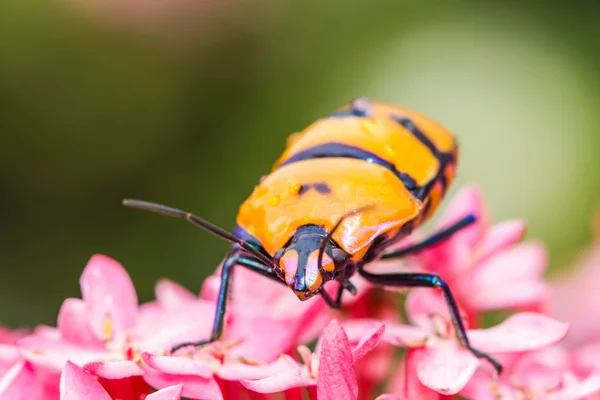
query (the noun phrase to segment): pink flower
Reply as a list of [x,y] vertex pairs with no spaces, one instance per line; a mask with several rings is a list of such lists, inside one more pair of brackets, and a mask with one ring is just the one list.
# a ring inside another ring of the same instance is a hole
[[[548,287],[541,279],[546,266],[546,251],[540,243],[528,242],[517,245],[525,233],[525,224],[519,220],[510,220],[490,226],[482,195],[479,190],[473,187],[468,187],[461,190],[449,207],[435,231],[448,226],[469,214],[475,214],[478,219],[474,224],[461,230],[446,240],[409,258],[410,268],[440,275],[450,286],[458,302],[471,319],[477,313],[489,310],[537,308],[548,296]],[[409,237],[410,242],[417,239]]]
[[[297,344],[312,340],[328,320],[329,310],[323,299],[317,298],[302,304],[287,287],[271,281],[243,268],[237,268],[234,273],[233,286],[230,291],[226,327],[223,339],[197,349],[181,350],[178,355],[185,354],[185,357],[169,356],[147,352],[142,354],[145,364],[144,377],[148,383],[158,388],[181,382],[185,383],[184,396],[192,398],[221,399],[222,395],[218,384],[230,390],[237,387],[236,382],[248,379],[256,379],[273,374],[273,366],[268,363],[278,358],[281,354],[290,352]],[[170,282],[169,290],[164,289],[156,293],[166,312],[172,312],[191,300],[191,294],[183,292]],[[217,296],[221,278],[215,275],[208,278],[203,285],[201,297],[203,301],[214,302]],[[205,320],[212,322],[212,314]]]
[[566,343],[572,347],[581,345],[588,341],[600,339],[600,321],[595,317],[600,309],[600,231],[591,247],[581,255],[574,265],[573,269],[553,280],[552,285],[552,295],[549,307],[549,314],[559,319],[567,321],[571,324],[570,332],[566,339]]
[[317,346],[317,350],[313,354],[306,346],[301,346],[298,350],[305,364],[300,364],[288,356],[283,355],[271,365],[272,373],[260,379],[246,380],[242,382],[245,387],[260,393],[275,393],[291,388],[305,386],[317,386],[317,397],[321,400],[334,399],[343,400],[356,399],[358,395],[358,388],[354,365],[378,344],[384,332],[384,325],[369,326],[358,339],[355,348],[351,347],[349,339],[337,320],[332,320],[326,329]]
[[0,380],[0,400],[37,400],[48,399],[44,397],[42,387],[38,384],[32,367],[25,360],[20,360],[15,363],[5,372]]
[[[334,312],[319,295],[309,301],[299,302],[297,297],[288,287],[258,275],[254,272],[244,268],[235,268],[232,286],[230,290],[228,308],[230,314],[234,313],[246,316],[250,325],[255,326],[255,318],[267,315],[274,320],[283,322],[287,325],[286,329],[293,332],[283,336],[292,340],[292,345],[309,342],[317,338],[331,319]],[[342,304],[345,311],[350,311],[352,306],[357,305],[369,291],[370,284],[357,275],[351,280],[359,293],[355,296],[345,293]],[[216,302],[221,280],[219,267],[214,274],[206,279],[201,289],[201,298],[212,302]],[[337,292],[338,282],[329,282],[325,287],[329,294],[334,297]]]
[[81,277],[82,299],[66,299],[59,313],[57,328],[40,327],[32,335],[21,340],[19,344],[24,358],[31,362],[37,374],[47,387],[53,387],[57,394],[59,375],[66,362],[70,361],[89,370],[98,376],[110,380],[128,379],[128,384],[134,392],[147,393],[149,389],[141,380],[144,371],[139,366],[142,350],[163,353],[173,344],[209,330],[198,316],[208,315],[215,307],[207,302],[196,302],[184,313],[162,313],[156,308],[139,309],[135,290],[129,277],[121,265],[107,257],[98,255],[91,258]]
[[36,383],[32,367],[21,357],[19,350],[15,344],[18,340],[28,333],[24,330],[11,330],[0,326],[0,400],[7,399],[12,399],[16,400],[23,399],[32,399],[41,398],[42,390]]
[[[323,313],[327,308],[322,300],[300,303],[289,289],[253,274],[242,280],[246,285],[234,285],[228,311],[223,340],[193,351],[190,358],[166,356],[172,345],[181,342],[209,337],[216,305],[210,294],[212,279],[205,284],[202,298],[198,298],[179,286],[169,281],[161,281],[156,288],[157,301],[139,306],[133,284],[122,266],[108,257],[94,255],[81,276],[82,299],[66,299],[60,311],[57,328],[40,327],[30,336],[19,342],[23,355],[31,363],[45,385],[58,392],[58,377],[66,361],[70,361],[101,378],[100,382],[111,395],[116,396],[116,390],[128,388],[125,393],[147,393],[150,385],[161,388],[185,381],[184,397],[195,397],[212,393],[211,398],[222,398],[218,383],[213,377],[234,381],[256,378],[265,374],[258,365],[267,363],[290,351],[302,340],[310,339],[324,322]],[[236,300],[236,293],[248,292],[257,288],[261,290]],[[249,273],[241,268],[237,274]]]
[[[408,317],[415,326],[411,326],[389,323],[382,341],[409,348],[408,358],[411,362],[406,368],[416,370],[416,375],[423,385],[445,395],[455,394],[464,387],[482,362],[457,342],[448,313],[447,305],[440,294],[430,289],[415,289],[407,298],[406,306]],[[568,326],[541,314],[529,313],[520,313],[512,316],[496,327],[486,329],[468,330],[468,336],[473,347],[485,353],[497,354],[521,352],[539,349],[557,342],[567,334]],[[344,326],[350,338],[356,337],[356,333],[373,321],[349,321]]]
[[4,376],[7,372],[14,365],[21,359],[19,351],[15,344],[21,338],[26,335],[25,331],[14,331],[0,326],[0,377]]
[[[498,379],[492,379],[478,371],[461,393],[469,398],[485,400],[494,400],[499,398],[516,399],[526,399],[567,400],[586,399],[591,396],[600,394],[600,364],[596,361],[594,368],[585,369],[579,364],[576,353],[570,353],[563,347],[555,346],[550,348],[522,355],[515,358],[507,367],[506,373]],[[589,354],[598,360],[600,356],[600,350]]]
[[[109,400],[113,399],[100,383],[81,368],[68,360],[60,379],[60,400]],[[177,385],[160,390],[145,397],[146,400],[180,400],[183,389],[183,385]]]

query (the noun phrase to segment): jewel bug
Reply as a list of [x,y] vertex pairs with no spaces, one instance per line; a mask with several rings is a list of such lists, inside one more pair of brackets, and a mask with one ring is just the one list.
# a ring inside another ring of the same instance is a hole
[[[487,359],[500,374],[501,365],[490,356],[477,350],[470,345],[456,302],[448,285],[437,275],[421,273],[379,274],[365,270],[366,265],[380,259],[398,259],[436,244],[475,221],[475,216],[469,215],[421,242],[391,252],[389,247],[409,234],[433,214],[454,178],[458,155],[458,147],[455,137],[445,128],[429,118],[410,110],[388,104],[372,102],[365,98],[357,98],[348,105],[315,122],[300,133],[289,138],[287,148],[267,176],[263,178],[240,208],[235,229],[230,233],[188,212],[153,203],[136,200],[123,200],[124,205],[186,219],[197,226],[233,244],[223,263],[221,283],[211,337],[201,341],[182,343],[173,347],[173,351],[185,346],[201,346],[219,339],[222,335],[228,292],[234,266],[242,266],[289,287],[302,302],[318,294],[333,308],[340,308],[344,291],[356,294],[356,289],[348,279],[357,273],[374,284],[398,287],[425,287],[441,289],[448,305],[458,340],[477,357]],[[341,283],[335,297],[331,297],[323,288],[325,283],[333,280]]]

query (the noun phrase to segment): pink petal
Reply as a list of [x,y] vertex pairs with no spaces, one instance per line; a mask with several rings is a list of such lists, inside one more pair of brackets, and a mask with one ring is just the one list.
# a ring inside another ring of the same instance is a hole
[[31,333],[28,329],[10,329],[0,326],[0,345],[14,345],[20,339],[27,336]]
[[103,341],[92,330],[88,320],[85,303],[81,299],[69,298],[63,302],[58,315],[57,327],[61,334],[62,338],[75,344],[89,345],[103,347]]
[[[600,342],[593,342],[579,348],[572,353],[572,360],[574,365],[578,372],[584,374],[588,374],[596,368],[600,359]],[[570,336],[570,331],[569,334],[567,337]]]
[[583,380],[578,382],[574,382],[570,384],[565,388],[548,396],[548,400],[562,400],[587,399],[591,396],[600,394],[600,370],[596,370],[596,371]]
[[251,390],[260,393],[277,393],[292,388],[313,385],[317,384],[316,380],[303,374],[303,367],[287,355],[283,355],[272,365],[276,366],[274,374],[265,378],[254,380],[245,380],[241,381],[242,385]]
[[449,321],[450,318],[448,306],[440,290],[428,288],[418,288],[412,290],[407,297],[405,304],[407,315],[409,319],[412,323],[428,332],[432,330],[431,323],[431,316],[438,315]]
[[367,354],[379,343],[382,338],[385,331],[385,325],[380,323],[381,324],[373,325],[369,329],[365,329],[363,336],[357,346],[352,350],[353,362],[355,363],[362,358]]
[[55,338],[38,335],[34,335],[23,339],[19,343],[23,357],[35,365],[44,366],[56,371],[61,371],[67,361],[71,361],[77,365],[81,365],[111,356],[117,356],[116,354],[112,354],[104,349],[85,347],[80,345],[76,345]]
[[596,318],[590,318],[591,315],[595,315],[600,308],[600,292],[598,288],[600,284],[600,238],[597,238],[590,248],[585,251],[576,261],[574,266],[565,274],[560,275],[553,279],[550,309],[551,315],[557,319],[569,322],[572,326],[565,342],[572,347],[578,346],[600,338],[600,325]]
[[13,364],[17,362],[20,358],[20,352],[17,346],[0,344],[0,364]]
[[233,362],[223,364],[219,369],[217,374],[220,378],[233,381],[254,380],[262,379],[281,372],[282,366],[285,362],[281,356],[277,361],[266,365],[251,365]]
[[156,303],[145,304],[140,310],[140,316],[136,331],[140,348],[148,352],[161,353],[168,351],[175,344],[209,337],[212,325],[206,321],[213,321],[215,310],[215,304],[204,300],[195,300],[175,309],[166,309]]
[[292,388],[315,385],[317,384],[316,380],[296,374],[284,373],[283,372],[258,380],[247,380],[241,381],[243,386],[253,391],[260,393],[276,393],[287,390]]
[[41,388],[36,379],[33,369],[24,361],[20,361],[12,366],[0,379],[0,400],[32,400],[40,398]]
[[427,338],[427,332],[417,327],[399,324],[388,324],[386,326],[386,330],[383,339],[384,342],[397,346],[405,347],[407,348],[420,347],[424,346]]
[[560,388],[564,378],[564,374],[570,367],[569,353],[563,348],[559,346],[552,346],[542,350],[526,353],[515,360],[510,371],[510,375],[518,380],[519,384],[527,387],[535,392],[542,392],[550,388]]
[[180,400],[183,390],[183,384],[178,384],[178,385],[167,387],[149,395],[146,398],[146,400]]
[[548,286],[542,281],[542,276],[547,264],[547,256],[545,248],[539,243],[529,242],[498,254],[488,259],[469,271],[463,279],[457,279],[456,290],[465,294],[461,297],[475,310],[505,309],[525,306],[537,303],[546,299],[548,292]]
[[80,284],[83,298],[91,327],[97,337],[107,340],[114,337],[136,326],[138,315],[138,301],[134,286],[128,274],[120,264],[108,257],[100,255],[95,255],[89,261],[80,279]]
[[143,371],[134,361],[123,360],[125,361],[110,361],[106,362],[96,361],[85,364],[82,368],[87,372],[108,379],[121,379],[130,377],[143,375]]
[[396,395],[388,394],[384,394],[379,396],[374,400],[409,400],[405,398],[406,397]]
[[157,301],[164,307],[170,309],[182,306],[189,302],[197,300],[196,296],[183,287],[174,282],[166,279],[162,279],[157,284],[155,288],[155,293]]
[[215,275],[211,275],[205,279],[202,285],[200,296],[202,299],[210,301],[216,301],[217,299],[221,281],[220,277]]
[[471,345],[481,351],[489,353],[514,352],[528,351],[542,348],[558,342],[566,336],[569,327],[568,324],[560,322],[541,314],[533,313],[521,313],[513,315],[497,326],[487,329],[470,330],[468,333]]
[[208,400],[223,400],[223,396],[218,384],[213,378],[206,378],[194,375],[174,375],[164,374],[148,368],[143,376],[145,381],[151,386],[157,388],[166,388],[174,385],[183,384],[183,389],[181,396],[186,398]]
[[449,239],[454,243],[460,242],[464,246],[472,248],[482,238],[487,222],[487,212],[485,208],[483,196],[479,188],[472,186],[463,187],[450,203],[445,214],[441,218],[438,227],[440,228],[448,226],[469,214],[474,214],[478,220],[470,226],[461,230]]
[[489,229],[478,243],[475,249],[475,257],[478,259],[482,259],[511,246],[522,239],[526,230],[526,223],[521,220],[507,220],[494,225]]
[[353,358],[348,338],[338,321],[333,319],[325,330],[319,362],[317,386],[317,397],[322,400],[332,399],[345,400],[356,399],[358,395],[358,386],[354,369]]
[[80,400],[84,399],[89,400],[111,400],[110,397],[101,385],[93,377],[71,362],[67,362],[66,364],[60,380],[60,386],[61,400]]
[[444,395],[452,395],[458,393],[467,383],[474,373],[479,364],[479,360],[467,350],[455,343],[450,341],[441,341],[434,346],[420,350],[414,350],[420,352],[420,358],[417,362],[417,374],[420,381],[426,386]]
[[409,349],[403,362],[401,362],[399,367],[392,378],[391,385],[392,392],[399,394],[409,400],[415,399],[424,400],[439,400],[446,397],[422,384],[418,377],[417,368],[419,361],[422,357],[423,353],[422,349]]
[[[460,398],[483,400],[497,400],[501,399],[512,400],[516,400],[512,392],[512,388],[501,380],[501,381],[492,380],[489,371],[482,368],[480,368],[473,375],[465,387],[460,393],[462,397]],[[509,372],[503,372],[503,377],[505,373],[509,376]]]
[[213,372],[211,365],[185,357],[171,356],[159,356],[144,352],[142,356],[145,363],[159,372],[167,374],[184,375],[192,375],[207,378],[212,378]]

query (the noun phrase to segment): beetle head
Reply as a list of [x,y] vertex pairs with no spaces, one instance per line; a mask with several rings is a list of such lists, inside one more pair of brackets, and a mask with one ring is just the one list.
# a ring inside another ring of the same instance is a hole
[[308,225],[300,228],[285,246],[275,254],[276,270],[279,276],[294,292],[300,300],[306,300],[320,292],[324,283],[334,278],[337,272],[343,270],[350,260],[350,256],[333,241],[328,241],[325,246],[319,266],[319,255],[322,242],[326,239],[327,235],[322,228],[312,225]]

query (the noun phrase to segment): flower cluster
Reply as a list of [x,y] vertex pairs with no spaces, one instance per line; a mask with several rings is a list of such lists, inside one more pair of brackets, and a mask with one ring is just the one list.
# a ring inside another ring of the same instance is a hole
[[[600,398],[600,326],[594,316],[600,305],[600,242],[584,257],[574,275],[549,283],[542,279],[547,264],[544,246],[534,242],[520,243],[526,227],[520,220],[490,225],[479,190],[467,187],[459,194],[440,223],[440,229],[471,213],[476,213],[479,221],[439,244],[401,261],[382,261],[368,267],[372,271],[407,270],[438,274],[450,284],[463,316],[472,346],[502,362],[505,371],[499,376],[492,367],[459,344],[443,295],[437,289],[413,289],[403,304],[407,321],[401,319],[397,293],[370,286],[357,278],[353,281],[360,295],[346,300],[342,312],[330,310],[320,297],[301,303],[290,290],[238,266],[230,293],[223,337],[217,342],[195,349],[185,348],[171,355],[173,344],[210,337],[220,280],[218,272],[206,280],[198,296],[167,280],[157,283],[155,301],[139,305],[132,281],[123,267],[111,258],[98,255],[91,258],[80,279],[82,299],[66,298],[59,312],[56,327],[38,326],[33,332],[0,330],[0,400],[72,399],[171,400],[183,398],[212,400],[225,399],[301,399],[308,395],[312,399],[330,400],[375,399],[538,399],[567,400]],[[485,330],[481,326],[486,311],[513,312],[501,323]]]

